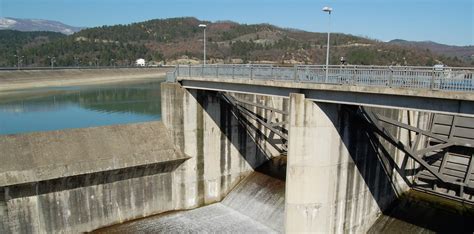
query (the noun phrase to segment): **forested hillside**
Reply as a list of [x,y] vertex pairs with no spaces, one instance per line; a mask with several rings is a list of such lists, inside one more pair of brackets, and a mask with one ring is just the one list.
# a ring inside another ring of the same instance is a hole
[[[56,58],[56,64],[60,66],[84,65],[124,65],[131,64],[138,58],[143,58],[152,63],[187,63],[198,62],[202,57],[203,32],[197,25],[201,23],[208,24],[207,32],[208,46],[208,59],[212,62],[269,62],[281,64],[292,64],[296,63],[309,64],[313,63],[324,64],[326,54],[326,33],[313,33],[292,29],[285,29],[266,24],[246,25],[227,21],[217,22],[204,22],[194,18],[175,18],[154,20],[126,25],[108,26],[86,29],[67,37],[60,34],[46,33],[44,35],[11,31],[0,31],[9,35],[0,34],[0,47],[5,51],[0,58],[0,66],[13,66],[15,62],[15,53],[25,57],[25,64],[32,66],[44,66],[49,64],[48,56]],[[463,66],[474,65],[472,61],[457,59],[433,54],[429,49],[420,49],[343,34],[331,34],[331,64],[338,64],[341,56],[345,57],[350,64],[399,65],[432,65],[439,63],[455,66]],[[17,40],[12,38],[28,38],[21,40]]]

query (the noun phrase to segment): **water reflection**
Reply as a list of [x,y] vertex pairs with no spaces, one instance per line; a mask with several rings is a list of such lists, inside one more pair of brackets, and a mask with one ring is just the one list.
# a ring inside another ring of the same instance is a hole
[[0,134],[7,134],[38,131],[57,130],[67,128],[77,128],[148,121],[159,120],[161,116],[160,87],[160,82],[144,82],[146,83],[79,87],[69,87],[49,89],[41,89],[22,91],[0,99]]

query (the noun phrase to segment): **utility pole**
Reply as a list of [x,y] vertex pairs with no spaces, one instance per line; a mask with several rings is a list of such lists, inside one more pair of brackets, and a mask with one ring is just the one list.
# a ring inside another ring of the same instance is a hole
[[329,16],[328,32],[327,45],[326,63],[326,71],[325,82],[328,82],[328,78],[329,64],[329,56],[330,40],[330,36],[331,16],[331,12],[334,10],[330,7],[325,7],[322,9],[324,12],[328,12]]

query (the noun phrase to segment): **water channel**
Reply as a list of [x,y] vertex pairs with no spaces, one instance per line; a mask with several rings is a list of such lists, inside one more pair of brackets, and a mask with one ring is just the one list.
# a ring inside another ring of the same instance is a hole
[[101,126],[161,120],[160,81],[143,81],[139,83],[111,84],[88,86],[62,87],[21,90],[0,97],[0,135],[78,128]]

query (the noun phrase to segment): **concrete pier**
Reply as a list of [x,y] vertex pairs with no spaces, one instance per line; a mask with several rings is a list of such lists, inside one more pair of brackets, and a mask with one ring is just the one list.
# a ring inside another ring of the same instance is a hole
[[[351,232],[366,232],[372,225],[380,214],[401,194],[409,189],[405,181],[401,179],[396,170],[397,165],[401,165],[403,158],[396,150],[381,142],[352,114],[357,107],[334,104],[320,103],[305,99],[304,94],[290,94],[290,113],[289,144],[286,195],[286,232],[321,232],[328,233]],[[386,163],[382,150],[388,151],[393,158],[395,164]],[[403,117],[402,113],[397,110],[387,113],[398,119]],[[406,139],[401,132],[397,132],[401,140]],[[414,162],[408,162],[407,170]],[[375,111],[384,113],[380,109]]]
[[[238,182],[271,157],[276,156],[265,141],[261,140],[261,136],[254,132],[250,132],[239,124],[237,119],[230,111],[230,106],[224,102],[218,97],[216,92],[210,92],[184,89],[178,84],[162,83],[162,120],[169,130],[174,141],[178,148],[191,158],[173,174],[180,185],[175,192],[179,197],[177,207],[181,209],[189,209],[216,202],[221,201]],[[256,98],[255,94],[246,98]]]

